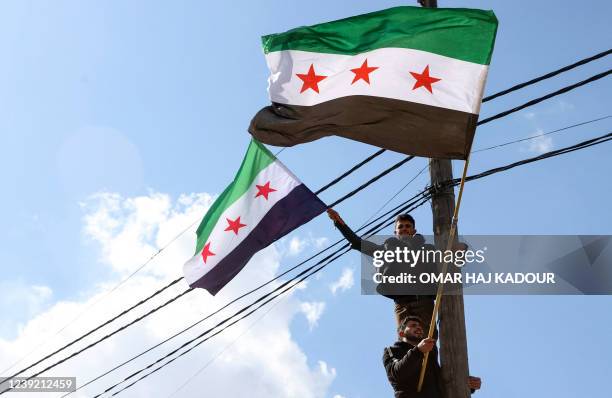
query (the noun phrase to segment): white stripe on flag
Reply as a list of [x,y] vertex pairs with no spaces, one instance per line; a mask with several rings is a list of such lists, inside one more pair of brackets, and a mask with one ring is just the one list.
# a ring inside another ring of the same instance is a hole
[[[271,101],[286,104],[310,106],[322,103],[336,98],[358,95],[382,97],[413,102],[475,114],[479,112],[488,66],[464,61],[419,50],[396,48],[383,48],[353,56],[290,50],[279,51],[266,54],[266,60],[271,73],[268,88]],[[312,63],[316,74],[328,77],[318,83],[319,94],[310,88],[300,94],[303,82],[296,74],[307,74]],[[429,75],[442,80],[432,84],[433,95],[424,86],[413,90],[416,80],[409,72],[422,73],[429,65]],[[369,67],[379,67],[369,74],[370,85],[363,80],[351,84],[356,74],[350,70],[361,67],[367,57]]]
[[[252,231],[271,208],[275,204],[286,196],[296,187],[301,184],[300,180],[281,163],[277,160],[260,171],[250,188],[242,196],[226,209],[213,229],[207,241],[211,243],[210,250],[216,255],[208,257],[205,264],[201,252],[193,256],[184,266],[184,272],[186,281],[191,284],[198,280],[213,268],[227,255],[238,246],[247,235]],[[232,231],[225,231],[228,225],[227,218],[234,220],[240,216],[241,224],[246,224],[245,227],[240,228],[237,235]],[[256,197],[258,190],[256,185],[264,185],[268,182],[276,191],[269,193],[267,201],[263,196]]]

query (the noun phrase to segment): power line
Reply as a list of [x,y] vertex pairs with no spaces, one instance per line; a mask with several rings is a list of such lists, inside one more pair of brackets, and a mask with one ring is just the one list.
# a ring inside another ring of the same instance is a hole
[[329,208],[333,207],[356,194],[358,192],[386,175],[414,158],[414,156],[408,156],[387,169],[378,175],[371,179],[367,181],[359,187],[353,191],[348,193],[328,206]]
[[577,67],[591,62],[604,57],[612,53],[610,49],[594,55],[583,59],[574,63],[561,68],[538,77],[528,81],[518,84],[512,87],[483,98],[482,102],[486,102],[492,100],[496,98],[510,93],[521,89],[528,86],[553,77],[562,73],[573,69]]
[[[188,384],[211,364],[224,352],[228,349],[239,339],[244,335],[257,323],[269,313],[280,301],[278,301],[271,307],[261,316],[255,321],[239,336],[229,344],[227,345],[195,373],[191,376],[180,386],[166,398],[170,398],[173,396]],[[390,199],[378,210],[364,222],[364,226],[360,227],[357,231],[358,231],[367,226],[369,221],[376,216],[380,210],[394,198],[413,181],[421,174],[424,169],[422,169],[417,175],[406,184],[403,188]],[[389,212],[385,213],[386,215],[398,209],[396,208]],[[341,241],[335,242],[340,243]],[[125,387],[128,388],[129,386]]]
[[315,192],[315,195],[318,195],[329,188],[337,183],[358,169],[378,156],[385,152],[385,150],[381,149],[371,155],[355,165],[348,170],[344,173],[327,184]]
[[[263,306],[263,304],[246,315],[228,325],[214,334],[208,337],[193,347],[174,358],[158,368],[143,376],[137,380],[113,394],[113,396],[117,395],[143,379],[154,373],[195,348],[216,335],[220,333],[225,329],[230,326],[256,311],[258,309]],[[167,397],[169,398],[173,396],[196,377],[221,355],[225,351],[239,339],[237,338],[228,345],[210,360],[194,374],[189,378],[171,394]],[[270,308],[270,309],[254,322],[250,326],[247,330],[240,335],[239,338],[247,332],[260,320],[271,311],[273,307]],[[328,263],[296,283],[291,287],[294,287],[313,274],[319,271],[330,263]],[[423,204],[428,200],[426,198],[422,203],[412,208],[411,211]],[[335,259],[337,259],[348,251],[347,249]],[[381,229],[391,224],[388,221]],[[283,293],[282,291],[279,295]]]
[[[597,75],[586,80],[555,92],[531,101],[516,108],[504,112],[479,122],[480,125],[488,122],[505,116],[518,110],[535,104],[552,97],[571,90],[580,86],[596,80],[609,74],[610,71],[606,73]],[[346,195],[333,203],[330,207],[332,207],[345,200],[351,197],[358,192],[397,168],[412,159],[415,156],[409,156],[397,163]],[[370,160],[377,156],[383,152],[379,151],[370,157]],[[66,360],[83,351],[82,349],[80,351],[61,361],[58,364]],[[133,321],[119,329],[120,331],[134,323]],[[118,332],[116,331],[111,334],[104,337],[103,340]],[[87,347],[91,347],[97,343],[96,341]],[[56,365],[51,365],[51,366],[42,371],[45,371]],[[39,372],[31,377],[33,377],[43,372]],[[143,317],[139,317],[138,320],[144,319]],[[160,307],[159,307],[154,310],[157,311]],[[328,183],[327,189],[330,185]]]
[[585,125],[606,119],[612,117],[609,115],[602,117],[583,122],[560,128],[544,133],[539,134],[503,143],[488,147],[471,151],[474,153],[486,151],[498,148],[517,143],[539,138],[544,136],[571,129],[576,127]]
[[[530,101],[519,106],[485,119],[480,121],[477,125],[481,125],[506,116],[510,114],[534,105],[550,98],[570,91],[574,89],[600,79],[608,75],[612,70],[609,70],[572,85],[563,88],[554,92]],[[557,154],[568,153],[566,152],[560,152]],[[383,153],[382,149],[378,154]],[[557,156],[555,155],[551,155],[546,157]],[[550,74],[550,78],[555,74]],[[546,158],[542,156],[540,160]],[[595,143],[587,146],[596,145]],[[536,81],[544,80],[543,78]],[[535,79],[532,84],[536,82]],[[336,204],[335,202],[332,206]]]
[[148,297],[142,300],[125,310],[111,318],[77,338],[66,344],[60,348],[53,352],[47,355],[41,359],[22,369],[9,377],[12,378],[26,371],[39,364],[45,360],[71,346],[105,326],[134,309],[143,304],[152,298],[160,294],[167,289],[179,282],[179,281],[183,279],[182,277],[174,280],[167,285],[162,288],[158,290]]
[[[251,294],[278,279],[292,271],[321,254],[343,242],[343,238],[324,249],[313,255],[307,259],[278,275],[261,285],[257,287],[226,304],[217,310],[194,323],[188,327],[178,332],[146,350],[109,370],[103,374],[93,379],[78,387],[77,391],[106,375],[156,348],[181,334],[186,332],[202,322],[210,318],[237,301]],[[379,219],[395,212],[400,212],[413,205],[427,193],[423,191],[410,199],[387,212],[378,218]],[[375,228],[378,226],[372,226],[377,220],[362,225],[357,231],[357,233],[368,227]],[[67,393],[64,397],[71,394]]]
[[[469,176],[465,180],[470,181],[482,178],[490,175],[509,170],[516,167],[553,157],[557,156],[604,143],[608,141],[612,140],[612,133],[609,133],[566,147],[556,150],[550,151],[546,153],[530,158],[519,161],[503,166],[488,170],[475,175]],[[460,183],[460,179],[456,178],[446,183],[446,184],[454,186],[458,185]]]
[[[248,327],[245,331],[235,338],[232,342],[227,345],[221,350],[205,364],[201,367],[180,386],[166,398],[170,398],[181,390],[210,365],[220,356],[226,351],[234,345],[237,341],[245,336],[253,327],[273,310],[282,300],[276,302],[269,308]],[[286,296],[282,299],[284,299],[288,296]]]
[[[133,378],[137,375],[149,369],[165,359],[173,355],[196,340],[206,335],[216,328],[226,323],[235,317],[250,309],[252,307],[263,301],[274,293],[284,289],[295,279],[291,278],[272,291],[263,295],[250,304],[244,307],[207,330],[196,337],[184,343],[164,356],[142,369],[130,375],[121,381],[111,386],[101,393],[94,396],[95,398],[105,394],[113,389],[117,386]],[[337,253],[332,253],[312,266],[303,271],[297,276],[303,276],[317,266],[332,258]],[[230,323],[231,326],[234,323]]]
[[[603,143],[612,139],[612,132],[580,143],[531,158],[530,158],[468,177],[467,181],[478,179],[507,170],[522,165],[582,149]],[[183,348],[202,337],[260,301],[288,284],[291,280],[271,292],[261,297],[253,303],[220,322],[200,335],[190,340],[168,354],[136,372],[131,374],[123,380],[108,388],[103,393],[96,396],[97,397],[110,391],[116,387],[178,352]],[[256,311],[272,299],[270,299],[240,318],[225,326],[220,330],[180,354],[174,358],[161,365],[115,393],[112,396],[116,395],[164,367],[168,365],[178,358],[189,352],[204,342]],[[311,275],[319,271],[327,265],[349,250],[344,244],[344,253],[340,254],[300,280],[299,283]],[[316,264],[308,268],[292,279],[296,278],[311,270],[322,262],[337,254],[343,248],[341,248]],[[293,287],[291,286],[276,295],[278,296]],[[449,183],[455,185],[460,182],[456,179]],[[421,203],[425,203],[428,199],[428,194]],[[428,188],[427,191],[431,192],[432,188]]]
[[393,195],[375,212],[373,214],[366,222],[373,218],[382,210],[394,199],[402,192],[414,181],[430,166],[428,164],[424,167],[412,178],[402,187]]
[[[123,285],[147,265],[180,237],[195,225],[200,220],[196,220],[171,239],[148,259],[138,267],[129,275],[108,291],[101,297],[82,311],[65,325],[46,340],[41,343],[27,353],[0,373],[6,372],[22,361],[39,348],[47,344],[50,340],[58,335],[88,311]],[[20,374],[77,342],[122,316],[151,299],[183,278],[182,277],[161,288],[149,296],[143,299],[135,305],[99,325],[85,334],[32,364],[18,371],[10,377],[14,377]],[[314,193],[319,194],[338,183],[375,158],[386,150],[379,150],[355,165],[327,184]],[[277,156],[286,148],[283,148],[274,155]]]
[[[530,101],[518,107],[505,111],[486,119],[482,120],[477,124],[483,124],[506,116],[519,110],[536,104],[545,100],[569,91],[581,86],[602,78],[608,75],[612,70],[607,72],[601,73],[583,81],[561,89],[554,92]],[[362,185],[333,203],[330,207],[332,207],[349,198],[358,192],[384,176],[385,175],[399,167],[413,158],[413,156],[409,156],[397,163]],[[372,159],[382,153],[382,150],[369,157]],[[325,189],[329,188],[329,184],[325,187]],[[140,316],[139,320],[143,318]],[[131,322],[128,326],[132,324]],[[40,372],[36,374],[37,376]],[[49,368],[44,369],[48,370]]]
[[[28,370],[54,355],[71,346],[134,309],[148,301],[168,288],[184,278],[180,277],[134,305],[75,339],[37,361],[22,369],[10,376],[12,378]],[[335,202],[335,204],[339,203],[351,197],[413,158],[409,157],[388,168]],[[339,182],[376,157],[383,152],[379,150],[354,166],[317,191],[317,193],[321,193]],[[90,348],[128,326],[143,319],[153,312],[149,312],[144,317],[140,317],[107,336],[88,346]],[[122,282],[113,289],[115,289],[141,269],[158,254],[164,249],[160,249],[160,250]],[[169,245],[195,224],[195,222],[166,244],[164,248]],[[154,312],[162,307],[157,307]],[[83,351],[78,351],[75,355]]]
[[[607,71],[580,82],[526,103],[522,105],[480,121],[478,125],[484,124],[491,121],[508,115],[553,97],[572,90],[576,88],[607,76],[612,71]],[[484,98],[482,102],[485,102],[536,83],[540,81],[545,80],[566,71],[600,58],[609,54],[609,50],[577,62],[529,81],[516,85],[506,90]],[[333,185],[360,167],[385,151],[384,149],[378,151],[365,160],[351,169],[338,179],[331,184],[327,185],[317,192],[321,192]],[[150,261],[151,258],[118,285],[107,294],[109,294],[130,278]],[[184,230],[169,243],[171,243],[185,232]],[[161,248],[154,256],[158,255],[164,248]],[[16,363],[8,368],[12,368]],[[23,358],[17,362],[18,364]]]
[[499,113],[495,115],[479,121],[476,125],[482,125],[516,112],[539,103],[546,100],[565,93],[585,85],[603,78],[607,76],[612,73],[612,69],[608,69],[607,71],[594,75],[589,78],[569,86],[566,86],[556,91],[530,101],[509,110]]
[[[132,325],[142,320],[162,308],[170,304],[180,297],[193,290],[190,288],[182,293],[141,316],[124,325],[112,332],[91,343],[85,347],[60,360],[29,377],[35,377],[48,370],[62,363],[105,340]],[[408,161],[414,157],[408,157],[393,165],[358,187],[353,190],[335,202],[334,203],[340,203],[356,194]],[[14,377],[24,371],[29,369],[77,342],[126,313],[130,310],[128,309],[101,325],[92,330],[85,335],[78,338],[53,353],[48,355],[44,358],[9,377]],[[158,294],[170,286],[166,286],[154,294]],[[176,283],[183,279],[182,277],[171,283]],[[142,301],[144,302],[151,298],[150,297]],[[7,391],[7,390],[0,392],[0,394]]]
[[[213,312],[180,331],[140,353],[134,356],[100,375],[79,386],[75,392],[81,389],[118,369],[167,342],[184,333],[215,315],[239,300],[259,290],[289,273],[344,241],[341,239],[322,250],[264,283],[232,300]],[[380,216],[378,220],[395,212],[400,212],[413,205],[424,196],[427,192],[421,192],[399,205]],[[368,227],[373,228],[377,226],[372,226],[377,220],[366,223],[357,230],[358,233]],[[70,395],[70,392],[62,397]]]
[[[568,126],[560,128],[544,133],[502,143],[496,145],[471,151],[472,154],[491,150],[513,144],[540,138],[540,137],[568,130],[577,127],[590,124],[596,122],[612,117],[611,115],[605,116],[578,123]],[[388,200],[368,219],[368,221],[376,215],[383,209],[396,197],[407,188],[407,186],[413,182],[417,178],[428,168],[428,163],[412,178],[402,187]]]
[[[561,73],[575,68],[603,57],[609,55],[612,50],[607,50],[564,67],[531,80],[516,85],[510,88],[484,98],[482,102],[486,102],[536,83],[553,77]],[[608,71],[590,78],[547,95],[530,101],[522,105],[482,120],[478,122],[478,126],[508,115],[543,101],[604,77],[610,73],[610,69]],[[387,150],[381,149],[359,163],[317,191],[317,195],[340,181]],[[185,233],[193,224],[187,228],[176,236],[164,247],[163,247],[130,275],[107,293],[107,295],[111,293],[133,276],[151,261],[154,257],[158,255],[169,245]],[[83,314],[79,314],[78,316],[57,332],[54,336],[58,334]],[[7,369],[8,370],[28,356],[32,351],[31,351]],[[338,203],[333,203],[331,208]]]
[[[213,334],[213,335],[207,337],[190,348],[156,368],[119,390],[113,393],[112,396],[116,396],[125,390],[133,386],[137,383],[160,370],[161,369],[194,349],[208,340],[222,332],[233,325],[251,315],[276,298],[285,293],[311,276],[322,270],[326,266],[337,259],[350,250],[347,246],[342,252],[335,257],[331,259],[326,263],[313,270],[312,272],[302,277],[302,278],[292,285],[288,286],[283,290],[270,297],[258,306]],[[94,397],[95,398],[99,397],[101,394]]]
[[[100,338],[94,342],[67,356],[28,377],[28,380],[37,376],[61,364],[87,350],[132,325],[136,323],[175,301],[193,290],[192,288],[189,288],[178,295],[170,299],[164,303],[144,314],[127,324]],[[0,392],[0,395],[12,389],[11,387]]]
[[[295,284],[293,286],[297,285],[306,278],[320,270],[350,250],[347,244],[319,261],[288,280],[270,292],[265,294],[250,304],[244,307],[194,338],[188,341],[159,359],[145,367],[131,374],[125,378],[94,397],[98,397],[110,391],[119,385],[131,379],[173,355],[193,342],[205,336],[218,327],[222,326],[233,318],[248,310],[250,308],[269,297],[273,294],[280,291],[299,277],[306,276]],[[382,222],[373,226],[362,235],[367,236],[380,230],[389,224],[394,222],[394,214]],[[264,303],[246,315],[227,325],[193,347],[182,353],[179,357],[185,354],[201,344],[205,341],[213,337],[245,317],[250,315],[257,309],[264,305]],[[412,198],[420,197],[420,202],[412,205],[413,209],[425,203],[429,199],[425,191],[416,195]],[[164,367],[176,359],[174,358],[153,371],[138,379],[137,382]],[[398,211],[405,211],[412,207],[408,205]],[[311,270],[320,265],[318,269],[308,274]],[[135,382],[121,390],[122,391],[136,383]],[[292,287],[291,285],[287,290]],[[112,395],[120,393],[118,392]]]
[[[163,251],[193,226],[197,222],[194,222],[169,241],[143,263],[139,266],[129,275],[122,280],[116,285],[105,293],[90,305],[85,308],[51,336],[43,341],[7,368],[1,371],[0,374],[4,373],[9,370],[22,361],[39,348],[45,345],[71,325],[84,314],[88,312],[95,306],[111,294],[117,290],[152,261]],[[93,330],[87,333],[86,335],[90,334],[101,327],[109,323],[133,309],[143,304],[178,281],[174,281],[160,289],[127,310],[110,320],[105,322]],[[13,377],[32,367],[77,341],[81,339],[79,338],[42,359],[15,373]]]

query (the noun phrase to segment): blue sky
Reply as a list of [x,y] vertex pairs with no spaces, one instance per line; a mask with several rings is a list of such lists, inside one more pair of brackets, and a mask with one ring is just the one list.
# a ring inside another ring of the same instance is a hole
[[[267,103],[266,84],[267,72],[259,41],[261,35],[408,3],[389,1],[312,1],[307,3],[294,1],[220,2],[4,2],[0,7],[0,48],[5,62],[0,63],[0,135],[0,168],[5,189],[0,197],[2,290],[13,293],[0,300],[0,336],[9,340],[18,337],[18,326],[58,302],[82,299],[95,284],[117,276],[101,259],[100,246],[84,235],[84,217],[92,194],[111,191],[127,198],[161,192],[174,199],[193,192],[217,194],[231,181],[250,138],[245,128],[256,111]],[[469,297],[465,298],[471,372],[484,378],[482,397],[597,395],[603,391],[612,353],[609,297]],[[461,234],[612,234],[610,207],[610,144],[605,144],[470,183],[466,188],[460,219]],[[316,327],[310,328],[303,317],[290,323],[294,338],[312,363],[321,358],[338,370],[327,394],[353,398],[388,396],[390,392],[380,361],[383,347],[394,340],[392,308],[384,299],[359,295],[358,286],[333,296],[328,287],[346,267],[357,270],[359,257],[352,252],[298,293],[303,299],[327,303]],[[595,1],[583,7],[572,1],[507,2],[441,1],[439,5],[494,9],[500,24],[486,91],[492,93],[609,48],[609,2]],[[475,149],[547,131],[610,114],[609,96],[612,86],[608,78],[479,128],[476,135]],[[279,158],[315,190],[377,148],[337,138],[328,138],[282,151]],[[417,159],[336,209],[356,228],[426,164],[426,159]],[[483,118],[610,68],[609,57],[482,106]],[[473,173],[540,153],[528,144],[518,144],[474,155],[470,168]],[[386,153],[321,197],[328,203],[401,158],[402,154]],[[542,145],[553,150],[610,131],[609,119],[550,136]],[[296,236],[340,237],[326,218],[322,216],[296,232]],[[38,304],[20,298],[19,291],[30,286],[48,286],[54,293]],[[427,205],[414,212],[419,232],[431,233],[431,212]],[[392,203],[405,199],[428,183],[425,173]],[[306,249],[299,257],[282,259],[281,271],[309,254]],[[180,274],[181,264],[169,264],[174,274]],[[459,174],[463,163],[454,163],[455,175]]]

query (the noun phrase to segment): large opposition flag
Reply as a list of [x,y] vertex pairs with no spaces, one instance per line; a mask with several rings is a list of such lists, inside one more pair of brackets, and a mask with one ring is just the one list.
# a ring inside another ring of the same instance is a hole
[[197,241],[195,254],[184,266],[184,275],[190,286],[204,288],[214,295],[239,273],[253,255],[296,228],[325,211],[326,205],[260,143],[253,139],[250,144],[241,166],[234,180],[211,206],[197,229]]
[[497,28],[497,19],[492,11],[468,9],[433,9],[403,6],[262,37],[263,48],[270,73],[268,90],[272,104],[259,111],[250,123],[249,132],[261,142],[278,146],[290,146],[332,135],[337,135],[407,154],[430,157],[465,159],[469,153],[475,130]]

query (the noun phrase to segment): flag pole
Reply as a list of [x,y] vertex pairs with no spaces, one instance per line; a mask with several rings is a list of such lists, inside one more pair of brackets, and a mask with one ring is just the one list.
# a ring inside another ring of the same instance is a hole
[[[457,229],[458,217],[466,178],[470,157],[469,153],[464,164],[457,200],[454,210],[447,243],[447,250],[452,250],[454,245],[455,237]],[[434,307],[428,333],[427,338],[432,338],[434,333],[437,317],[439,311],[445,283],[441,282],[438,284]],[[417,388],[417,392],[421,392],[428,360],[429,352],[426,352],[423,359]],[[448,263],[444,262],[441,273],[443,275],[447,273],[448,269]]]

